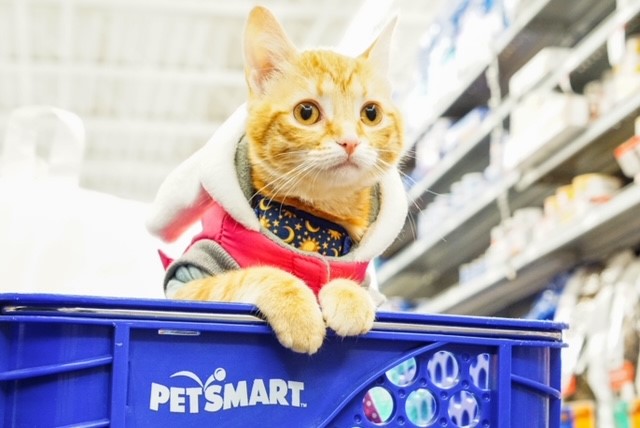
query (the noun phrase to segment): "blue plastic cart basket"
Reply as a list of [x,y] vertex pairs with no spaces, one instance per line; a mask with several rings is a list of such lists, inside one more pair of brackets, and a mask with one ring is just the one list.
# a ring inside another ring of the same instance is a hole
[[344,339],[330,334],[319,352],[312,356],[297,354],[282,347],[251,305],[14,294],[0,296],[0,418],[3,427],[300,427],[503,427],[560,427],[561,404],[559,391],[562,326],[555,323],[486,318],[379,313],[373,331],[361,337]]

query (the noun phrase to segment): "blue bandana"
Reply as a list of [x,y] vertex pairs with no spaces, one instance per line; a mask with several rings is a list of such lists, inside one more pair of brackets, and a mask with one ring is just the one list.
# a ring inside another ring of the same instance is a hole
[[262,226],[273,233],[286,243],[303,251],[314,252],[327,256],[341,256],[347,254],[351,249],[352,241],[347,232],[341,225],[316,217],[311,214],[293,207],[269,199],[261,195],[253,197],[253,208]]

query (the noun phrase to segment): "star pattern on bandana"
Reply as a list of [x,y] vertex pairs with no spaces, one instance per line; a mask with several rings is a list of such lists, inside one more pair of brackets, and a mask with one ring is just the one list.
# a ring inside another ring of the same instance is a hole
[[341,226],[332,222],[316,217],[309,213],[271,200],[261,195],[256,195],[253,200],[253,207],[262,227],[270,231],[284,242],[306,252],[313,252],[328,256],[338,257],[347,254],[351,249],[352,241],[345,229]]

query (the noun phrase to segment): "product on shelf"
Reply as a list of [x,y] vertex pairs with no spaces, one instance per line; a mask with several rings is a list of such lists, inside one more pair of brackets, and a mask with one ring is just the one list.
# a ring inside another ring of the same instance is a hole
[[491,240],[490,245],[485,255],[489,267],[494,268],[506,262],[512,257],[525,251],[526,247],[534,239],[536,228],[542,218],[542,209],[530,207],[521,209],[516,211],[513,216],[505,220],[491,230]]
[[488,268],[487,263],[487,257],[481,256],[475,259],[474,259],[468,263],[462,264],[459,269],[459,280],[460,284],[465,284],[477,278],[481,277],[486,273]]
[[640,343],[639,327],[640,317],[640,259],[632,250],[622,250],[610,257],[604,265],[586,264],[555,277],[551,282],[548,289],[535,303],[530,314],[537,318],[554,311],[553,302],[548,293],[560,292],[556,299],[555,315],[551,319],[569,325],[563,337],[567,347],[562,350],[562,391],[564,400],[562,422],[562,428],[591,427],[606,427],[611,428],[640,426],[640,377],[637,372]]
[[459,146],[467,143],[473,139],[477,134],[481,126],[483,121],[487,115],[488,111],[486,107],[481,106],[473,109],[463,117],[452,125],[446,133],[444,145],[442,148],[442,155],[445,156],[454,150]]
[[621,180],[610,175],[591,173],[575,177],[570,184],[558,187],[554,194],[544,199],[544,219],[539,237],[544,237],[548,235],[549,231],[561,225],[565,225],[574,221],[578,217],[587,213],[590,208],[607,202],[617,194],[622,184]]
[[412,173],[412,179],[417,180],[429,174],[431,170],[436,167],[442,158],[443,148],[447,132],[452,123],[451,119],[445,118],[439,118],[430,128],[417,142],[415,146],[415,157],[416,163],[415,168]]
[[566,404],[563,408],[560,428],[596,428],[596,410],[594,401],[590,400],[585,400],[583,401],[578,401]]
[[513,75],[509,81],[509,91],[511,96],[520,97],[532,89],[545,78],[549,76],[566,57],[569,53],[571,49],[558,47],[545,47]]
[[474,260],[459,267],[459,283],[463,284],[494,270],[508,264],[512,258],[525,253],[534,244],[549,238],[560,228],[569,226],[588,213],[591,208],[608,202],[617,194],[623,182],[616,177],[603,174],[592,173],[576,176],[571,183],[557,188],[555,193],[545,198],[543,207],[527,207],[516,210],[512,216],[504,220],[498,225],[492,228],[490,245],[486,252]]
[[603,88],[603,83],[599,80],[595,80],[586,84],[584,88],[584,94],[587,100],[589,108],[589,113],[590,119],[594,119],[598,117],[601,113],[602,109],[602,102],[604,97]]
[[468,173],[462,176],[461,181],[462,185],[461,187],[467,201],[477,197],[479,195],[485,190],[487,182],[485,174],[478,172],[471,172],[473,173]]
[[640,136],[636,135],[620,145],[615,149],[614,154],[615,157],[624,174],[630,178],[635,178],[636,181],[640,181]]
[[557,195],[554,193],[544,199],[543,206],[543,219],[540,226],[539,231],[535,237],[539,239],[545,237],[555,226],[559,222],[560,214]]
[[416,144],[415,152],[416,166],[412,174],[414,180],[420,179],[426,175],[436,167],[440,161],[456,150],[460,146],[471,142],[477,135],[488,112],[487,107],[479,107],[472,110],[458,121],[453,122],[449,119],[438,119],[431,128]]
[[601,78],[587,83],[584,88],[584,94],[588,102],[590,114],[592,119],[607,113],[616,105],[633,95],[640,89],[640,35],[634,35],[629,37],[617,53],[616,43],[609,45],[609,60],[613,63],[613,68],[604,71]]
[[[578,291],[578,304],[563,308],[565,317],[562,321],[571,323],[566,338],[577,339],[568,341],[567,355],[574,355],[573,359],[563,359],[565,377],[583,378],[583,382],[576,382],[576,388],[565,392],[566,399],[570,401],[575,397],[590,395],[595,399],[597,426],[629,426],[633,416],[632,409],[638,397],[638,389],[636,377],[639,347],[637,324],[640,319],[638,311],[640,276],[640,261],[632,251],[626,250],[613,255],[599,274],[593,278],[597,280],[597,287],[585,287]],[[565,379],[564,384],[572,384]]]
[[536,91],[525,97],[514,109],[511,115],[510,137],[505,144],[503,162],[506,169],[514,169],[526,161],[532,161],[534,157],[543,157],[547,151],[554,149],[567,142],[586,126],[589,120],[589,105],[585,96],[573,94],[566,94],[548,91]]
[[576,217],[587,213],[590,207],[608,202],[618,191],[623,183],[618,178],[608,175],[591,173],[578,176],[573,179],[571,184],[559,187],[554,196],[550,197],[545,200],[545,213],[551,221],[551,226],[562,224],[566,224],[574,221]]
[[577,214],[575,207],[575,190],[572,184],[558,187],[555,192],[557,208],[557,213],[558,217],[554,220],[561,224],[572,222]]
[[608,202],[618,191],[622,185],[621,180],[616,177],[602,174],[593,174],[585,174],[575,177],[572,182],[574,197],[574,209],[577,215],[581,215],[587,212],[590,207]]
[[500,1],[488,0],[471,0],[463,2],[458,15],[459,24],[455,41],[456,47],[456,67],[462,74],[466,70],[474,69],[479,64],[487,63],[490,59],[492,54],[492,42],[504,29],[506,24]]
[[443,16],[438,17],[425,32],[420,43],[421,47],[418,56],[418,72],[405,97],[407,101],[405,108],[407,129],[410,134],[420,134],[432,123],[425,123],[425,116],[441,114],[438,108],[452,96],[459,96],[460,90],[469,84],[468,80],[472,79],[486,67],[494,54],[495,45],[500,36],[521,13],[520,0],[466,0],[452,3]]
[[440,224],[444,222],[452,210],[451,195],[449,194],[441,194],[436,196],[433,202],[424,210],[420,214],[418,218],[418,239],[424,239],[432,234],[434,224]]
[[486,191],[488,187],[486,178],[482,172],[474,172],[463,175],[459,181],[455,182],[451,185],[450,192],[437,195],[432,203],[428,205],[426,209],[421,212],[418,221],[418,238],[424,238],[433,235],[433,224],[443,224],[447,219],[452,218],[452,214],[457,213],[464,209]]
[[572,269],[556,275],[552,278],[546,288],[538,297],[533,304],[530,310],[525,317],[526,319],[549,320],[553,320],[555,317],[559,302],[563,292],[567,286],[567,283],[572,279],[573,273]]
[[640,35],[632,35],[627,38],[624,52],[619,62],[614,65],[613,72],[613,91],[615,101],[618,102],[637,92],[640,87]]

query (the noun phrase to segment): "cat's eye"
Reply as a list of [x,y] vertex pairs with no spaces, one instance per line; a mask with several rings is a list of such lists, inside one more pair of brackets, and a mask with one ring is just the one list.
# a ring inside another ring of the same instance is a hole
[[296,105],[294,109],[294,116],[296,120],[302,124],[306,125],[310,125],[314,124],[319,121],[320,117],[320,111],[317,105],[311,102],[303,102]]
[[379,124],[382,119],[382,115],[380,107],[374,103],[369,103],[363,107],[360,114],[361,116],[361,120],[367,125],[373,126]]

